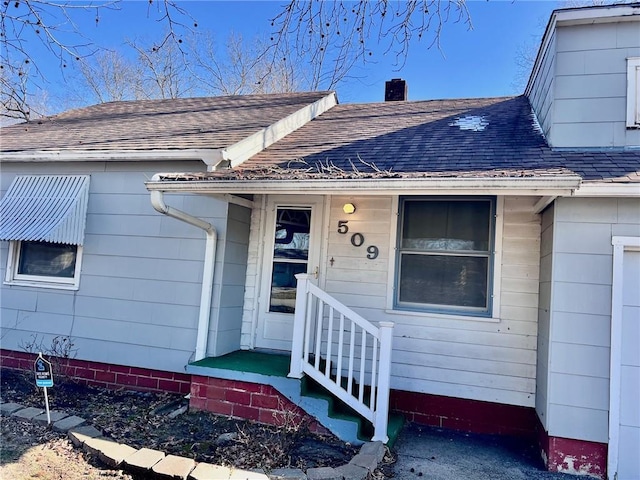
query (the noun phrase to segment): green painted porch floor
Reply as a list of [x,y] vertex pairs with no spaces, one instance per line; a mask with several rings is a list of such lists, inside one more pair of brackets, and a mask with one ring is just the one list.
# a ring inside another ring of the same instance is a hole
[[[190,364],[199,367],[223,369],[242,372],[248,372],[270,376],[284,377],[288,376],[290,365],[290,355],[262,352],[251,350],[239,350],[220,357],[209,357]],[[304,395],[322,398],[326,398],[330,405],[330,415],[337,418],[349,419],[360,424],[360,433],[364,441],[373,435],[371,425],[338,399],[333,398],[330,394],[320,387],[312,380],[306,378],[302,382],[301,388]],[[400,415],[391,413],[389,417],[388,434],[390,439],[388,445],[393,446],[404,424],[404,418]]]
[[288,375],[290,366],[290,356],[286,355],[245,350],[239,350],[220,357],[212,357],[203,359],[193,363],[190,365],[208,368],[216,368],[237,371],[248,372],[271,376],[285,377]]

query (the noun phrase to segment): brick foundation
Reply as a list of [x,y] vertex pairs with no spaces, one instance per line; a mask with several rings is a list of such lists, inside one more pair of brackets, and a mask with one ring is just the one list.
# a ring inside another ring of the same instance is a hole
[[190,409],[207,411],[239,418],[243,418],[257,421],[261,423],[279,426],[308,424],[310,430],[319,433],[328,433],[328,431],[314,419],[271,386],[260,384],[193,375],[191,386]]
[[[54,382],[56,374],[71,377],[89,385],[113,389],[124,387],[137,390],[170,392],[184,394],[189,394],[191,375],[141,368],[117,365],[73,359],[56,359],[52,362],[54,373]],[[32,371],[36,355],[22,352],[0,349],[0,363],[1,367]]]
[[[63,374],[92,385],[109,388],[123,388],[152,391],[165,391],[183,394],[191,393],[190,408],[276,425],[308,423],[312,431],[327,433],[326,429],[270,385],[266,385],[133,367],[71,359],[54,362],[54,374]],[[402,414],[408,422],[444,428],[479,433],[536,437],[536,432],[542,432],[538,437],[542,453],[549,470],[569,472],[584,472],[604,479],[606,468],[606,444],[579,441],[548,436],[539,424],[534,409],[500,404],[394,390],[390,397],[390,407],[392,411]],[[32,371],[36,355],[0,349],[0,365],[4,367]]]
[[538,442],[542,458],[549,471],[559,472],[576,475],[587,475],[601,479],[606,479],[608,445],[603,443],[549,436],[542,426],[538,423]]
[[403,415],[407,421],[425,425],[474,433],[506,435],[535,438],[536,429],[536,417],[534,409],[524,407],[449,397],[394,390],[390,396],[390,409]]

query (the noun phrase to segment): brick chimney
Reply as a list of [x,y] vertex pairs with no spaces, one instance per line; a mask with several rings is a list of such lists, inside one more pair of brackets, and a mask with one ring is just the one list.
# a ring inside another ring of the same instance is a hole
[[406,81],[398,78],[385,82],[385,102],[392,101],[407,101],[407,88]]

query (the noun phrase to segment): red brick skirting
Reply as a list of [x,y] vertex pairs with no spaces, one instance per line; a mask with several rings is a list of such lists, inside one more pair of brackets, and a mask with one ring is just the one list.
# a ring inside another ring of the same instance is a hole
[[[327,433],[326,429],[272,386],[238,381],[73,359],[53,359],[54,375],[63,374],[92,385],[110,388],[126,388],[139,390],[166,391],[184,394],[190,393],[190,408],[281,426],[307,424],[312,431]],[[542,432],[538,437],[542,453],[549,470],[572,472],[583,472],[605,478],[607,444],[580,441],[548,436],[539,424],[534,409],[515,406],[402,391],[391,391],[390,406],[392,411],[402,414],[408,422],[468,432],[535,437],[536,432]],[[22,352],[0,349],[0,365],[4,367],[32,371],[35,355]]]
[[319,433],[328,433],[328,431],[314,419],[284,396],[276,389],[269,385],[192,375],[190,409],[207,411],[239,418],[254,420],[264,424],[295,427],[307,423],[310,430]]
[[472,400],[394,390],[390,396],[390,406],[391,410],[402,414],[407,421],[442,428],[476,433],[521,436],[534,438],[536,430],[536,417],[534,408],[523,407]]
[[542,426],[538,423],[538,441],[542,458],[548,470],[577,475],[588,475],[602,479],[606,479],[608,445],[603,443],[549,436]]
[[[54,382],[56,375],[68,376],[87,384],[107,388],[117,388],[126,387],[130,389],[150,391],[161,391],[185,394],[189,393],[191,376],[186,374],[163,371],[73,359],[52,358],[52,363],[54,375]],[[36,355],[23,352],[0,349],[0,363],[1,367],[32,371]]]

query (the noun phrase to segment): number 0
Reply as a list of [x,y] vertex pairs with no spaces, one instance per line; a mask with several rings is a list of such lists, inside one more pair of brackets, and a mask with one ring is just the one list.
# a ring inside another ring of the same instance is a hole
[[354,233],[351,238],[351,243],[354,247],[358,247],[362,246],[365,240],[363,235],[360,233]]

